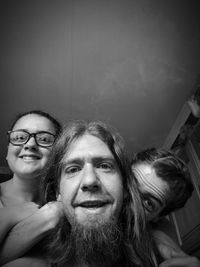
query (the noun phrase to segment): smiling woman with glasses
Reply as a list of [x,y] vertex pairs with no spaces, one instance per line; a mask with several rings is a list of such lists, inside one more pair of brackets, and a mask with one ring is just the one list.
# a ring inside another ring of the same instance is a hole
[[56,136],[56,135],[46,131],[42,131],[35,133],[29,133],[28,131],[24,130],[17,130],[15,131],[9,131],[7,132],[8,136],[8,139],[10,143],[16,146],[20,146],[27,143],[31,137],[33,137],[37,145],[43,147],[50,147],[54,144]]
[[[34,235],[37,240],[42,237],[41,231],[48,231],[51,225],[52,228],[58,219],[58,207],[47,205],[43,208],[39,209],[43,199],[42,189],[41,185],[46,167],[52,151],[54,143],[61,130],[61,125],[57,120],[47,113],[39,110],[34,110],[19,115],[13,122],[9,131],[7,132],[8,136],[8,150],[6,158],[10,169],[14,176],[9,180],[0,184],[0,258],[0,266],[23,255],[25,243],[28,250],[34,244]],[[26,218],[35,213],[38,223],[38,227],[31,228],[33,219],[26,224]],[[12,229],[14,225],[22,221],[22,228]],[[6,235],[10,230],[10,234]],[[15,233],[12,235],[12,230]],[[29,231],[29,234],[25,234]]]
[[38,203],[41,201],[39,192],[40,188],[40,181],[43,176],[44,169],[51,154],[51,151],[54,143],[61,130],[61,126],[59,122],[47,113],[39,110],[34,110],[19,115],[13,122],[10,129],[7,133],[8,137],[8,150],[6,159],[13,174],[13,178],[5,182],[0,184],[1,191],[0,196],[0,202],[1,206],[4,206],[31,201]]

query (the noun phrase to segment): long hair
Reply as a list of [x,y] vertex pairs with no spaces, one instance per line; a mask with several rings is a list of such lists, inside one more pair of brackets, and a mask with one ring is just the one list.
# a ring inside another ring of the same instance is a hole
[[152,251],[150,237],[146,228],[145,216],[139,193],[137,187],[134,177],[132,176],[130,163],[125,152],[124,142],[121,136],[111,127],[99,121],[92,122],[76,121],[65,127],[61,135],[56,142],[49,164],[48,170],[44,182],[44,187],[45,201],[47,202],[56,200],[59,189],[62,161],[69,149],[71,144],[84,135],[88,134],[96,137],[103,141],[107,145],[114,157],[118,165],[123,180],[124,196],[123,204],[119,220],[122,226],[124,237],[123,243],[124,245],[124,250],[123,252],[124,256],[127,260],[127,266],[143,266],[147,267],[154,266],[152,258]]
[[162,149],[149,148],[138,153],[134,155],[133,159],[131,164],[133,165],[142,163],[146,163],[150,165],[155,171],[156,175],[168,184],[169,188],[167,192],[166,198],[166,202],[165,206],[159,215],[164,216],[168,214],[173,211],[183,207],[187,201],[191,196],[194,189],[191,178],[189,170],[186,164],[177,156],[171,151],[166,150]]

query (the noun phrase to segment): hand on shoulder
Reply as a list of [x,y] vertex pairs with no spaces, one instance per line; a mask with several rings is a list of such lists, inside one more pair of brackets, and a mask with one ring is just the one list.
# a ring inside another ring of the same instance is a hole
[[64,215],[62,203],[59,201],[52,201],[47,203],[38,210],[38,214],[45,217],[49,224],[50,230],[52,227],[52,229],[57,225],[60,220],[60,218]]

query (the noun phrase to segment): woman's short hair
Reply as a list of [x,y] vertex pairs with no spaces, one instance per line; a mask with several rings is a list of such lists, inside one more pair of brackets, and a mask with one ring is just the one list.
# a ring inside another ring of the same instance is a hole
[[15,118],[11,124],[10,130],[12,130],[19,119],[27,115],[31,114],[35,114],[48,119],[53,125],[56,133],[56,135],[57,137],[60,133],[62,129],[62,127],[59,121],[53,117],[53,116],[48,113],[41,110],[29,110],[31,111],[27,111],[23,113],[18,114]]

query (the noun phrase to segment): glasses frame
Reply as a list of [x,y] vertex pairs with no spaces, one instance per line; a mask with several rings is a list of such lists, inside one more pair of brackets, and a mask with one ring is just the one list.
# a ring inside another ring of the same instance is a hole
[[[28,131],[21,129],[23,130],[19,130],[11,131],[13,130],[7,131],[8,139],[9,143],[10,143],[15,146],[21,146],[27,143],[30,139],[32,137],[34,138],[35,142],[37,145],[37,146],[46,148],[49,147],[53,146],[54,143],[56,139],[56,135],[53,134],[47,131],[42,131],[35,133],[29,133]],[[28,134],[28,139],[24,142],[20,144],[15,144],[11,142],[10,134],[13,132],[23,132],[27,134]],[[42,133],[46,133],[53,136],[54,138],[54,140],[52,144],[50,145],[44,145],[44,146],[39,144],[36,137],[39,133],[40,134]]]

